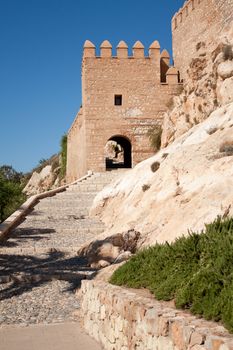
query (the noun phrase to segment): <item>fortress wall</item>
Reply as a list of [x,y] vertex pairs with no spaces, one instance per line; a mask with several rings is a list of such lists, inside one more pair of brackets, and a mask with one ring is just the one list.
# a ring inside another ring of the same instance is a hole
[[86,174],[87,170],[86,167],[86,148],[85,143],[86,145],[85,130],[85,120],[81,110],[76,117],[68,133],[67,146],[67,174],[66,179],[67,183],[73,182],[77,179]]
[[[162,122],[162,113],[168,109],[166,105],[173,95],[176,94],[179,87],[178,84],[160,84],[160,55],[155,59],[148,57],[128,57],[124,58],[112,57],[100,57],[84,58],[83,63],[83,111],[85,116],[86,122],[87,154],[87,168],[96,171],[105,171],[104,147],[111,136],[119,135],[127,137],[132,143],[132,154],[133,166],[141,161],[154,154],[149,141],[147,134],[148,129],[154,125]],[[114,95],[122,95],[122,105],[117,107],[114,103]]]
[[176,68],[181,72],[181,78],[185,78],[188,67],[192,59],[197,56],[197,44],[203,41],[206,45],[208,50],[213,50],[218,42],[219,36],[224,29],[232,23],[233,17],[233,0],[189,0],[185,2],[183,7],[175,15],[172,20],[173,50],[174,61]]

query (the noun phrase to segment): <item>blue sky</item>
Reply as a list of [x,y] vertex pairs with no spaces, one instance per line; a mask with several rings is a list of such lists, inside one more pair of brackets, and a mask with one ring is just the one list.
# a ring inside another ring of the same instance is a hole
[[0,0],[0,165],[5,164],[12,165],[16,170],[25,172],[31,170],[43,158],[47,158],[58,152],[61,136],[67,132],[81,104],[81,69],[82,47],[85,40],[89,39],[98,47],[103,40],[108,39],[115,47],[120,40],[124,40],[131,48],[136,40],[141,40],[146,48],[155,40],[159,40],[162,48],[166,48],[171,52],[171,40],[170,21],[172,16],[182,5],[184,0],[165,0],[159,1],[151,0],[8,0]]

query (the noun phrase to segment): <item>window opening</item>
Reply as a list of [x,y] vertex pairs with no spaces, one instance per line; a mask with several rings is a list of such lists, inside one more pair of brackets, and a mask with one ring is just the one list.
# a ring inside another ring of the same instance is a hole
[[122,105],[122,95],[115,95],[115,105],[117,106]]

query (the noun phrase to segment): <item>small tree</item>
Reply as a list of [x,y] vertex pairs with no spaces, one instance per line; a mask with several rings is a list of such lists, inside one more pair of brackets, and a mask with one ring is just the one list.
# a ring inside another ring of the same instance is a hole
[[66,134],[62,136],[60,144],[61,150],[61,167],[60,174],[61,178],[64,178],[66,174],[67,155],[67,136]]
[[0,173],[5,180],[7,180],[20,183],[23,177],[23,173],[21,172],[17,172],[12,166],[6,165],[2,165],[0,168]]
[[12,167],[8,166],[4,166],[0,168],[0,222],[4,221],[7,217],[11,215],[24,201],[26,197],[22,192],[22,186],[20,182],[21,178],[18,178],[17,174],[21,174],[15,171]]

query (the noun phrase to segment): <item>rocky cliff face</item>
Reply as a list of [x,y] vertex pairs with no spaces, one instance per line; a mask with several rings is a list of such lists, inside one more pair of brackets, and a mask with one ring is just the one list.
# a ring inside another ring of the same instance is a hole
[[209,117],[212,112],[217,108],[233,101],[233,62],[232,58],[233,34],[233,28],[229,32],[224,32],[219,40],[219,44],[213,49],[213,44],[202,42],[198,43],[196,47],[196,55],[191,62],[187,72],[187,79],[184,84],[184,89],[181,95],[173,99],[170,104],[170,110],[165,115],[163,126],[162,141],[162,147],[166,147],[170,143],[194,126]]
[[189,68],[189,79],[184,85],[184,90],[180,96],[175,98],[173,109],[167,113],[163,126],[162,149],[154,156],[139,164],[102,192],[96,197],[92,211],[92,215],[99,215],[107,226],[104,236],[134,229],[141,233],[140,245],[148,245],[158,242],[171,241],[181,235],[187,235],[189,230],[199,231],[203,229],[206,223],[213,221],[218,215],[233,215],[233,104],[233,69],[232,30],[231,34],[222,38],[217,48],[210,53],[203,42],[197,48],[198,55],[193,60]]
[[92,211],[92,215],[99,215],[106,224],[107,228],[105,235],[113,234],[133,229],[141,232],[141,244],[151,244],[157,242],[171,241],[182,234],[187,235],[189,229],[199,231],[204,228],[205,223],[209,223],[219,215],[233,215],[233,162],[233,102],[214,111],[208,119],[195,126],[171,144],[152,157],[142,162],[123,176],[119,180],[107,187],[96,197]]
[[23,191],[25,194],[29,196],[41,193],[55,188],[60,186],[63,182],[64,180],[60,178],[60,174],[59,155],[55,155],[50,158],[51,159],[46,160],[39,166],[33,171],[28,182]]

